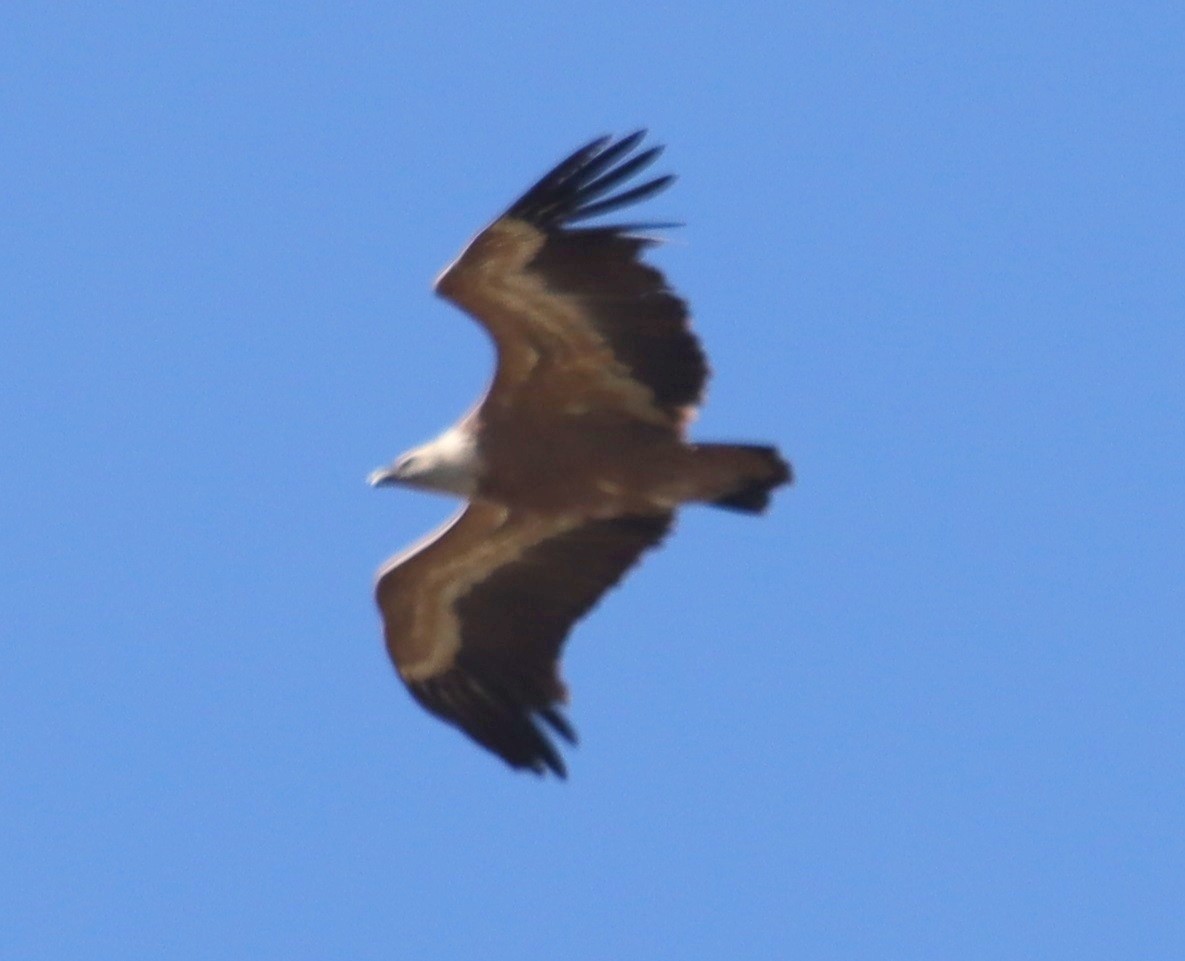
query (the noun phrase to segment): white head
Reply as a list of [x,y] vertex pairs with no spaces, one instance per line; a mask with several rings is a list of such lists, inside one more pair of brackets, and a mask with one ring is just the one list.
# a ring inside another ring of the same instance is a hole
[[474,436],[470,432],[452,428],[433,441],[404,453],[389,466],[375,471],[367,479],[372,486],[401,485],[455,495],[468,499],[475,495],[480,465]]

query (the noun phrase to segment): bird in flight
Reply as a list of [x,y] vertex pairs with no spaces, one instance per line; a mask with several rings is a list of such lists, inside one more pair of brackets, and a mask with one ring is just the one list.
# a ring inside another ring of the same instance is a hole
[[630,180],[653,161],[662,148],[639,149],[645,130],[619,139],[597,138],[558,164],[473,239],[436,282],[435,291],[471,315],[492,337],[498,358],[492,384],[474,409],[440,436],[370,475],[371,485],[401,485],[457,496],[467,503],[442,529],[382,565],[375,587],[387,649],[401,678],[417,702],[516,768],[567,775],[555,738],[575,744],[575,732],[561,710],[568,694],[559,673],[560,650],[570,630],[647,550],[661,543],[681,505],[698,502],[755,514],[766,509],[772,489],[791,481],[791,469],[771,445],[691,443],[685,435],[702,397],[709,370],[700,343],[690,329],[687,305],[640,255],[657,241],[638,232],[664,224],[580,225],[584,222],[646,199],[672,183],[668,174],[629,187]]

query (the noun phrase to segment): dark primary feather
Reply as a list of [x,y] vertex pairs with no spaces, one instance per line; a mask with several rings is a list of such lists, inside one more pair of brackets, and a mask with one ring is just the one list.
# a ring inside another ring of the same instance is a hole
[[575,733],[555,705],[565,697],[556,666],[562,644],[571,628],[619,580],[645,550],[658,544],[671,526],[671,514],[594,520],[540,543],[474,587],[455,604],[462,626],[462,642],[453,667],[443,674],[408,685],[421,704],[515,766],[565,776],[564,763],[539,720],[565,741],[575,743]]
[[673,175],[660,176],[618,195],[593,203],[596,199],[620,184],[651,163],[661,152],[661,146],[654,146],[615,167],[611,166],[626,155],[645,137],[645,130],[640,130],[612,144],[609,137],[598,138],[568,157],[537,182],[507,210],[506,214],[545,230],[553,229],[634,203],[661,191],[675,179]]
[[546,280],[549,290],[575,298],[585,307],[587,317],[631,375],[651,389],[657,405],[676,421],[700,399],[708,374],[707,362],[696,337],[689,331],[687,306],[667,285],[661,272],[639,260],[641,253],[656,241],[631,233],[645,224],[615,225],[572,229],[569,225],[648,198],[672,183],[674,176],[662,176],[618,193],[610,193],[652,162],[662,149],[656,146],[630,157],[646,132],[639,131],[613,143],[606,137],[593,141],[561,162],[512,205],[505,216],[520,219],[545,232],[547,240],[528,267]]
[[[478,743],[500,756],[513,767],[530,769],[540,774],[550,770],[561,778],[566,776],[566,768],[558,751],[534,721],[531,709],[510,691],[499,685],[497,681],[478,677],[462,668],[453,668],[446,673],[409,684],[409,689],[417,701],[430,712],[461,729]],[[535,711],[571,744],[575,742],[574,734],[565,720],[552,707]]]

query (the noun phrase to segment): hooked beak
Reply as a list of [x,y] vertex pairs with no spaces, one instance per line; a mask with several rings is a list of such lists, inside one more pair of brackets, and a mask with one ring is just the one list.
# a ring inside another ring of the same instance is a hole
[[367,480],[370,486],[374,487],[395,485],[400,481],[398,469],[395,465],[389,466],[377,469],[370,474]]

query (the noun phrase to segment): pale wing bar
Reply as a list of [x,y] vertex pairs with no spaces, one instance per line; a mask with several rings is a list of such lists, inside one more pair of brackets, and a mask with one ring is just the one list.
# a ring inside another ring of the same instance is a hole
[[563,761],[547,734],[548,729],[571,744],[576,742],[574,731],[556,706],[567,696],[556,669],[561,647],[573,624],[587,613],[607,590],[614,586],[645,550],[658,544],[670,528],[671,514],[595,519],[535,544],[513,562],[491,572],[456,602],[462,640],[452,668],[441,674],[409,683],[409,690],[424,707],[454,725],[514,767],[566,776]]

